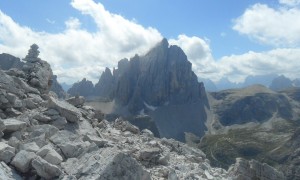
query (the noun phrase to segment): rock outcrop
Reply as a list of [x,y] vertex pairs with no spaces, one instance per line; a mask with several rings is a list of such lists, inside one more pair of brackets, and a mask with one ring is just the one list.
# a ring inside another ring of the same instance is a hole
[[25,63],[20,60],[20,59],[9,54],[3,53],[1,54],[0,55],[0,69],[6,70],[13,69],[13,68],[16,69],[22,69],[22,68]]
[[94,95],[99,96],[103,98],[106,98],[111,100],[113,97],[114,93],[115,79],[112,74],[109,68],[106,68],[104,72],[102,74],[97,84],[95,84],[94,93]]
[[93,83],[85,78],[81,81],[73,84],[73,86],[66,92],[72,96],[80,96],[78,95],[86,97],[93,95],[94,91],[94,87]]

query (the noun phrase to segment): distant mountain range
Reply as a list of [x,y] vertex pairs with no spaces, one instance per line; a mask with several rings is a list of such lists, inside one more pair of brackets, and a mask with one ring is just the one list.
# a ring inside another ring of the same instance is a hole
[[300,80],[299,78],[292,80],[288,78],[283,75],[271,74],[267,74],[265,75],[260,75],[252,76],[252,75],[247,77],[244,82],[240,83],[235,83],[230,81],[225,77],[218,81],[219,82],[214,82],[209,79],[199,78],[198,77],[199,82],[203,82],[205,87],[207,91],[212,92],[214,92],[222,90],[240,88],[244,88],[253,85],[257,84],[264,85],[264,86],[276,91],[282,90],[293,87],[300,87]]

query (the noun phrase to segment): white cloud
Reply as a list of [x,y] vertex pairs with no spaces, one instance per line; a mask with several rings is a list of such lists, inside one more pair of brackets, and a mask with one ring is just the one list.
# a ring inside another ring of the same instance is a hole
[[[272,45],[278,47],[295,47],[300,45],[300,9],[297,7],[280,7],[277,9],[272,8],[267,5],[263,4],[256,4],[245,10],[244,14],[238,18],[234,20],[234,24],[233,29],[239,32],[239,33],[244,34],[257,41],[264,44]],[[281,0],[282,3],[296,4],[300,2],[299,0]]]
[[279,0],[280,3],[286,5],[291,6],[295,6],[300,4],[300,0]]
[[70,18],[66,23],[66,28],[63,32],[54,34],[43,32],[37,32],[28,27],[22,26],[14,21],[0,10],[0,52],[10,53],[19,57],[25,57],[27,51],[31,44],[36,43],[40,46],[40,54],[41,58],[47,60],[51,65],[54,72],[58,77],[60,81],[73,82],[81,79],[85,77],[96,82],[105,67],[113,67],[117,65],[117,61],[125,57],[132,57],[135,53],[144,54],[153,46],[162,39],[161,34],[155,29],[150,27],[146,28],[132,21],[126,19],[119,15],[113,14],[104,9],[102,4],[89,0],[72,0],[71,4],[75,9],[79,10],[82,14],[91,16],[95,22],[98,28],[96,32],[89,32],[81,27],[81,22],[76,18]]
[[170,44],[175,44],[180,46],[185,52],[188,58],[193,64],[193,70],[199,77],[204,78],[208,78],[214,81],[219,81],[223,76],[234,82],[242,82],[247,76],[252,75],[261,75],[273,73],[276,74],[283,74],[291,78],[300,78],[300,65],[299,61],[300,53],[300,49],[294,48],[295,49],[287,48],[278,48],[270,51],[262,52],[254,52],[250,51],[244,54],[238,55],[225,56],[218,60],[215,60],[212,55],[209,45],[206,41],[198,37],[189,37],[185,35],[179,35],[177,39],[170,40]]

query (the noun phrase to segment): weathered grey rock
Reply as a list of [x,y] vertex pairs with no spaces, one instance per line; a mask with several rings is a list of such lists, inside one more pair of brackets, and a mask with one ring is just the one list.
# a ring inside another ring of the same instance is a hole
[[29,152],[36,152],[40,150],[40,147],[34,142],[29,142],[31,143],[26,143],[21,145],[20,149],[23,150],[25,150]]
[[147,129],[143,129],[141,132],[141,134],[145,136],[150,138],[154,138],[154,134],[149,130]]
[[76,142],[72,141],[74,142],[67,142],[64,144],[59,144],[59,146],[65,157],[70,158],[77,157],[83,153],[87,148],[90,144],[89,141],[87,145],[87,142]]
[[93,142],[94,143],[99,147],[104,147],[107,143],[108,145],[108,141],[104,139],[94,136],[89,135],[85,135],[83,139],[85,141],[89,141],[91,143]]
[[38,125],[34,126],[29,129],[30,132],[29,137],[32,139],[36,137],[38,137],[44,134],[46,138],[48,138],[52,136],[58,132],[59,130],[55,127],[51,125],[47,124],[42,124],[44,125]]
[[13,132],[18,131],[26,127],[26,123],[22,121],[16,119],[10,118],[9,119],[5,119],[1,121],[4,123],[5,127],[5,131],[8,132]]
[[46,179],[54,179],[52,178],[57,177],[62,173],[60,169],[56,166],[47,162],[47,161],[38,156],[32,161],[32,167],[36,170],[38,175]]
[[161,150],[158,148],[148,148],[141,150],[139,154],[139,159],[142,161],[147,161],[155,163],[157,163],[157,162],[159,159],[161,155],[160,154]]
[[73,106],[66,102],[58,100],[52,97],[50,97],[48,101],[48,107],[57,110],[60,114],[60,115],[64,117],[70,122],[78,122],[80,120],[81,116],[81,114],[79,110]]
[[52,116],[59,115],[59,112],[57,110],[53,109],[49,109],[43,113],[48,116]]
[[285,179],[283,173],[268,165],[264,163],[263,164],[258,162],[258,161],[253,160],[249,161],[246,160],[241,158],[236,158],[236,163],[229,168],[228,173],[235,179],[239,180],[240,179],[250,179],[248,180],[255,179],[265,179],[280,180]]
[[66,101],[76,107],[82,107],[83,106],[85,102],[85,98],[82,96],[76,96],[74,97],[68,98]]
[[43,122],[46,123],[44,122],[49,122],[53,120],[48,116],[46,116],[42,114],[36,114],[38,115],[34,116],[34,119],[39,120],[37,121]]
[[115,120],[114,126],[115,128],[124,132],[124,131],[128,131],[133,133],[134,134],[139,134],[140,132],[139,128],[133,125],[127,121],[121,120],[123,119],[117,118],[119,119]]
[[[151,180],[150,176],[148,172],[144,170],[138,162],[128,155],[125,154],[114,148],[104,148],[106,149],[96,151],[86,154],[79,159],[78,160],[73,158],[69,159],[64,163],[62,163],[62,166],[65,170],[67,174],[71,175],[75,175],[79,180],[88,179],[96,179],[103,180],[107,179],[114,180],[120,179],[129,180]],[[96,158],[99,161],[95,161]]]
[[15,148],[10,146],[7,144],[3,142],[0,142],[0,160],[6,162],[4,163],[9,163],[14,156],[15,156]]
[[24,106],[29,109],[34,109],[38,107],[38,105],[32,100],[34,99],[28,98],[26,99],[24,99],[23,102]]
[[0,55],[0,69],[7,70],[14,68],[19,69],[21,69],[24,64],[20,59],[9,54],[3,53],[1,54]]
[[0,178],[4,180],[22,180],[23,178],[18,174],[17,173],[14,169],[12,169],[3,162],[0,162]]
[[61,130],[62,129],[64,128],[67,123],[67,121],[65,117],[59,117],[57,118],[53,121],[51,123],[52,125]]
[[56,165],[60,164],[63,160],[63,159],[60,154],[59,154],[54,150],[52,146],[48,144],[48,145],[45,146],[40,149],[36,154],[40,156],[45,160],[50,163],[54,165]]
[[20,171],[24,173],[28,172],[28,169],[29,171],[31,161],[36,157],[35,153],[31,152],[28,152],[24,150],[20,150],[22,151],[19,151],[13,159],[11,163],[14,167],[15,167]]

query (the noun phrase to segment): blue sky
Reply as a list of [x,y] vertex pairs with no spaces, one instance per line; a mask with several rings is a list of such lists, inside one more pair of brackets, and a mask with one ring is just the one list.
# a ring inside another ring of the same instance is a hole
[[[300,28],[294,24],[300,23],[299,0],[250,0],[246,1],[228,0],[219,1],[215,0],[205,1],[193,0],[189,1],[177,0],[147,0],[93,0],[28,0],[24,1],[14,0],[0,0],[0,9],[2,13],[0,17],[0,32],[4,32],[0,38],[0,53],[6,51],[20,57],[25,56],[28,46],[22,47],[35,41],[40,45],[42,57],[50,62],[60,81],[74,82],[86,76],[95,81],[100,75],[105,66],[112,68],[121,57],[130,57],[136,53],[143,54],[157,43],[163,37],[169,38],[170,43],[181,46],[193,64],[193,68],[198,76],[212,79],[216,81],[225,76],[234,81],[241,81],[248,75],[260,75],[264,73],[261,69],[262,64],[271,73],[284,74],[292,78],[300,76],[290,67],[280,67],[280,64],[290,63],[297,67],[299,63],[295,60],[298,54],[300,41],[297,33]],[[106,55],[100,54],[102,48],[116,48],[112,52]],[[24,33],[27,37],[22,39],[14,29]],[[80,48],[84,43],[89,43],[92,48]],[[81,66],[85,68],[84,73],[77,73]],[[286,26],[291,26],[290,30],[285,33]],[[286,53],[290,55],[292,50],[293,56],[285,57]],[[64,51],[72,51],[77,53],[69,54]],[[108,41],[114,42],[105,46]],[[6,37],[11,35],[12,41]],[[77,36],[83,37],[76,41]],[[99,46],[98,53],[95,47]],[[20,47],[16,49],[16,43]],[[12,22],[6,18],[11,18]]]

